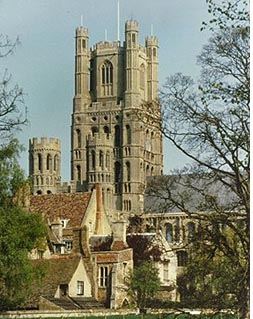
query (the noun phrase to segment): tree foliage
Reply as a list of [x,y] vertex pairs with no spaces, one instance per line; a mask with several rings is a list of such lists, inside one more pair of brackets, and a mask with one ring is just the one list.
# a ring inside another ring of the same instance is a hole
[[[45,228],[41,216],[29,213],[19,206],[15,198],[20,189],[26,185],[24,174],[18,163],[18,156],[22,148],[17,140],[14,136],[15,131],[20,128],[27,122],[26,117],[23,96],[23,91],[17,86],[11,87],[11,78],[7,71],[4,71],[0,85],[0,310],[16,309],[24,306],[29,296],[31,284],[40,277],[40,269],[34,267],[29,257],[29,253],[35,248],[40,246],[42,238],[45,236]],[[0,58],[4,59],[12,53],[17,44],[17,40],[13,43],[6,37],[0,36]]]
[[[217,305],[217,296],[225,302],[227,296],[232,295],[235,304],[245,318],[249,305],[249,260],[250,244],[249,240],[250,196],[250,136],[249,113],[250,91],[249,26],[249,13],[248,2],[243,0],[223,1],[207,0],[209,13],[213,16],[210,21],[203,23],[202,29],[208,28],[212,34],[208,42],[203,48],[197,60],[201,68],[201,75],[198,82],[194,81],[191,77],[180,74],[176,74],[168,78],[161,94],[161,102],[163,118],[162,132],[190,161],[189,165],[176,172],[174,177],[169,179],[163,177],[150,183],[149,194],[161,198],[166,210],[174,207],[201,221],[201,225],[206,225],[201,229],[203,240],[197,243],[201,258],[194,254],[185,275],[191,281],[191,287],[199,296],[191,296],[201,304],[209,292],[209,301],[213,306]],[[150,109],[150,117],[145,119],[160,128],[159,117]],[[205,210],[204,214],[194,214]],[[225,226],[227,231],[223,232]],[[231,280],[226,280],[232,276]]]
[[45,235],[45,230],[43,222],[40,215],[33,214],[31,215],[20,208],[20,207],[13,205],[14,206],[0,207],[0,310],[7,310],[19,308],[25,306],[31,292],[31,286],[34,281],[38,280],[41,274],[40,269],[34,266],[28,255],[32,250],[40,245],[40,241]]
[[129,247],[133,249],[133,256],[134,266],[138,266],[144,262],[155,261],[159,261],[161,256],[162,252],[158,245],[154,245],[154,244],[150,238],[144,235],[140,234],[132,234],[128,236],[127,237],[127,242],[129,246]]
[[24,307],[31,291],[32,283],[39,278],[41,273],[38,267],[35,268],[29,258],[29,253],[36,248],[40,248],[42,241],[45,237],[46,233],[46,229],[41,216],[36,214],[31,214],[27,212],[16,203],[15,196],[20,189],[26,185],[23,173],[18,164],[17,159],[20,147],[17,141],[13,139],[8,144],[0,148],[0,310],[14,309]]
[[159,290],[160,284],[159,276],[158,275],[158,271],[151,262],[145,262],[142,263],[138,266],[134,268],[134,270],[129,279],[130,283],[130,291],[132,296],[135,300],[140,311],[143,312],[146,310],[147,303],[155,294]]
[[[24,101],[24,93],[22,88],[17,85],[13,85],[12,81],[12,77],[10,73],[5,69],[0,71],[0,137],[1,139],[0,146],[4,144],[5,141],[8,145],[8,142],[13,135],[16,130],[20,130],[27,122],[27,112]],[[18,37],[15,41],[11,41],[7,36],[0,34],[0,58],[4,59],[11,54],[12,54],[19,43]]]

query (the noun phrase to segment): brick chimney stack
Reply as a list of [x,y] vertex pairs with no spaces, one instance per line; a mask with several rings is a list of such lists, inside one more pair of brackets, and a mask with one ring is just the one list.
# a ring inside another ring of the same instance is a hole
[[112,223],[113,241],[111,246],[111,250],[118,251],[118,250],[122,250],[128,248],[128,246],[126,240],[126,221],[122,220],[118,220],[118,221]]
[[102,234],[102,212],[103,208],[102,197],[102,189],[101,184],[97,183],[95,184],[96,196],[96,207],[97,205],[96,213],[95,230],[94,234],[95,233],[97,235]]

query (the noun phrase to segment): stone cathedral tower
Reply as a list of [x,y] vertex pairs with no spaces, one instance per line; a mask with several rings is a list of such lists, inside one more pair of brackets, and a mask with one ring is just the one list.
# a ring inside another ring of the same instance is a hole
[[122,46],[120,41],[111,42],[105,41],[96,44],[89,50],[89,37],[87,28],[81,27],[76,29],[75,83],[75,94],[73,102],[73,108],[71,132],[71,178],[76,185],[76,191],[88,190],[92,189],[95,183],[101,183],[103,192],[104,204],[108,209],[122,210],[141,214],[143,210],[143,197],[147,176],[162,174],[163,164],[162,136],[160,132],[153,127],[145,125],[136,115],[136,110],[141,106],[158,99],[158,39],[152,35],[146,38],[145,46],[140,46],[138,24],[135,20],[125,22],[125,40]]
[[31,181],[31,188],[33,194],[47,194],[56,193],[61,186],[60,167],[61,154],[60,147],[60,140],[53,138],[48,139],[44,137],[40,139],[34,138],[29,140],[29,174]]

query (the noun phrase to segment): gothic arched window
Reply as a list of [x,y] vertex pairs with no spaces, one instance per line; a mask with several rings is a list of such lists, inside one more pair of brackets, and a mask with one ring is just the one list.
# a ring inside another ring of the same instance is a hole
[[51,170],[52,166],[52,157],[49,153],[47,156],[47,170]]
[[193,222],[189,222],[188,225],[188,239],[191,240],[192,240],[195,235],[195,224]]
[[143,90],[145,87],[145,69],[144,64],[141,64],[140,69],[140,86]]
[[113,82],[113,66],[111,62],[109,61],[105,61],[102,66],[102,84],[112,84]]
[[95,170],[96,164],[96,154],[94,150],[92,150],[91,155],[91,166],[93,170]]
[[103,164],[104,160],[104,156],[102,151],[100,151],[99,154],[99,166],[101,167],[105,166]]
[[54,158],[54,171],[56,171],[58,169],[59,159],[58,155],[55,155]]
[[130,162],[126,162],[127,175],[126,178],[127,176],[127,181],[130,181],[131,173],[130,166]]
[[119,162],[115,162],[114,169],[114,175],[115,189],[115,193],[120,193],[121,189],[121,184],[120,186],[121,178],[121,164]]
[[77,180],[80,181],[81,181],[81,168],[79,164],[76,168],[77,168]]
[[38,170],[41,171],[42,169],[42,156],[39,152],[38,157]]
[[34,174],[34,159],[33,154],[30,154],[30,158],[29,162],[30,166],[30,175]]
[[127,140],[127,144],[131,144],[131,129],[129,125],[126,125],[126,130]]
[[77,137],[77,147],[80,148],[81,148],[81,132],[78,128],[76,131]]
[[110,133],[109,128],[108,126],[104,126],[103,131],[104,129],[104,133],[108,136],[106,137],[109,138],[109,131]]
[[119,147],[121,143],[120,127],[119,125],[116,125],[115,128],[114,144],[115,147]]
[[110,164],[110,155],[108,150],[106,153],[106,157],[105,166],[108,168]]
[[98,133],[98,127],[95,126],[91,128],[92,134],[92,136],[95,136],[95,133]]
[[172,224],[168,223],[166,226],[166,239],[170,244],[173,240],[173,228]]
[[101,69],[101,73],[102,77],[101,79],[103,92],[101,93],[105,96],[112,95],[113,74],[113,66],[111,62],[109,61],[105,61],[102,66]]

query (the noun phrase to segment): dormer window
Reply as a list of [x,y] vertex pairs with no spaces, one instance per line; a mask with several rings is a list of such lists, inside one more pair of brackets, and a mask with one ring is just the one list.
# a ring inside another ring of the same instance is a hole
[[62,219],[61,222],[63,228],[66,228],[68,221],[67,219]]

